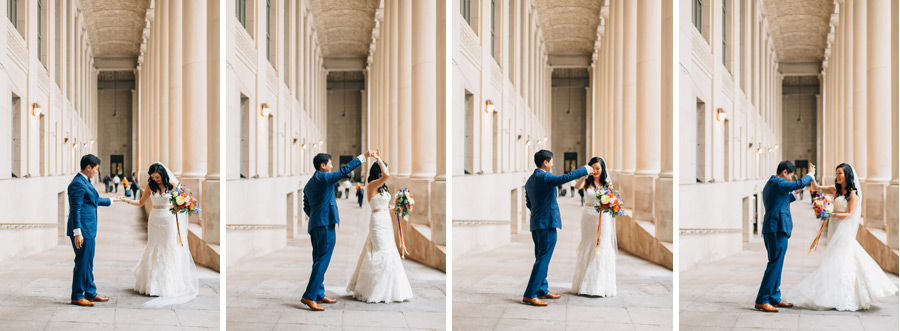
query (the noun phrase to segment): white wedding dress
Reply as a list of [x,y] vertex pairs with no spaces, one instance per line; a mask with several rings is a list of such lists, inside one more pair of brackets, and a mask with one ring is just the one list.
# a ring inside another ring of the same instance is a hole
[[[799,307],[821,310],[834,309],[841,311],[853,311],[870,308],[871,303],[880,298],[893,295],[899,290],[884,273],[881,268],[869,255],[856,240],[860,219],[861,208],[857,207],[851,215],[845,219],[831,218],[828,231],[832,233],[819,265],[815,270],[795,287],[786,293],[785,300]],[[835,213],[845,213],[848,209],[848,202],[842,195],[833,200]]]
[[390,193],[382,192],[372,198],[369,203],[372,210],[380,210],[371,214],[369,221],[369,231],[355,270],[352,275],[347,286],[347,291],[353,294],[355,299],[372,303],[379,302],[401,302],[412,298],[413,294],[400,257],[394,238],[391,216],[388,205],[391,198]]
[[[578,294],[606,297],[616,296],[616,250],[614,236],[616,230],[615,225],[615,218],[605,212],[602,216],[595,210],[594,202],[597,191],[592,188],[585,188],[585,196],[586,202],[582,209],[581,222],[581,239],[576,252],[576,265],[572,283],[572,292]],[[597,232],[598,222],[602,219],[599,252],[597,246]]]
[[146,302],[144,306],[153,307],[159,307],[185,303],[193,299],[197,296],[199,288],[198,274],[190,252],[187,240],[187,217],[183,214],[179,215],[181,239],[184,245],[179,245],[178,231],[176,224],[176,216],[169,211],[171,207],[167,194],[151,193],[150,199],[153,208],[148,218],[147,229],[148,233],[147,242],[141,258],[134,271],[136,279],[135,291],[146,295],[159,297]]

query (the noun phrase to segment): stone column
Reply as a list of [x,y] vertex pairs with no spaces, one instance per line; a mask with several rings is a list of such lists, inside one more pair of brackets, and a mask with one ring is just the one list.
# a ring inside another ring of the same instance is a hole
[[[220,152],[220,98],[219,87],[220,81],[219,62],[220,38],[220,20],[219,11],[220,1],[214,0],[207,0],[207,7],[208,20],[205,22],[208,33],[206,40],[207,58],[206,79],[207,93],[201,95],[207,97],[208,110],[206,114],[207,118],[207,142],[206,149],[207,173],[202,185],[203,199],[202,204],[206,207],[203,211],[202,233],[203,239],[207,244],[220,245],[220,239]],[[208,261],[215,264],[217,261]]]
[[623,165],[621,179],[617,182],[624,200],[626,208],[631,208],[635,207],[634,181],[636,154],[636,137],[637,133],[636,118],[637,88],[637,34],[638,23],[637,6],[637,1],[626,1],[623,6],[624,42],[623,65],[623,118],[622,125],[623,137],[622,141],[623,147]]
[[[167,83],[169,88],[168,97],[168,104],[169,120],[168,124],[170,132],[178,141],[183,137],[182,86],[182,70],[183,66],[182,57],[182,37],[183,27],[182,6],[181,1],[173,1],[168,6],[168,14],[167,18],[168,22],[168,78]],[[167,165],[172,172],[177,176],[181,176],[182,170],[182,161],[183,149],[181,144],[177,143],[169,145],[169,157]]]
[[172,142],[177,141],[181,132],[170,131],[169,123],[170,124],[168,107],[169,101],[169,75],[168,62],[169,56],[165,50],[168,45],[169,39],[169,22],[168,18],[169,14],[169,1],[156,2],[159,6],[159,28],[157,31],[159,44],[155,47],[159,49],[159,79],[157,83],[159,88],[160,135],[157,137],[160,150],[160,157],[157,161],[162,163],[168,166],[169,162],[171,158],[169,152],[170,141],[169,139],[172,134]]
[[639,0],[637,4],[636,19],[637,34],[636,103],[636,129],[629,135],[636,137],[634,184],[634,202],[633,218],[637,220],[653,220],[655,215],[654,207],[655,203],[654,197],[656,180],[660,171],[661,143],[661,131],[662,87],[661,79],[662,15],[661,4],[654,0]]
[[[664,0],[662,6],[661,25],[657,27],[657,32],[662,34],[662,48],[657,50],[662,55],[661,67],[662,77],[660,119],[661,126],[660,133],[657,138],[660,143],[660,148],[657,152],[661,154],[660,172],[656,184],[654,200],[656,208],[656,238],[661,241],[672,243],[674,238],[673,205],[672,201],[674,190],[673,147],[674,143],[673,130],[674,105],[673,90],[673,60],[674,40],[666,27],[672,25],[674,17],[672,0]],[[740,147],[735,150],[741,151]]]
[[[399,0],[386,0],[387,8],[385,19],[389,21],[388,33],[389,37],[387,63],[386,67],[389,73],[388,86],[389,99],[388,112],[389,113],[387,131],[388,129],[388,146],[385,157],[393,169],[397,169],[399,157],[399,149],[398,132],[399,114],[398,110],[399,102],[399,28]],[[390,181],[389,186],[393,186],[397,179],[393,177]]]
[[[898,166],[898,146],[894,145],[892,151],[892,179],[888,188],[887,201],[892,201],[896,203],[889,203],[887,210],[887,230],[888,236],[887,241],[890,248],[896,251],[900,246],[900,232],[897,231],[900,227],[900,206],[895,202],[900,201],[900,166]],[[891,46],[892,52],[891,56],[892,62],[892,89],[896,92],[900,82],[900,75],[897,74],[900,67],[900,39],[898,35],[900,29],[900,17],[898,17],[898,4],[893,1],[891,10],[892,16],[891,20],[892,42]],[[900,98],[897,93],[892,93],[892,102],[891,107],[892,111],[892,142],[896,142],[900,141],[900,127],[898,127],[898,118],[900,118]]]
[[[413,29],[417,30],[424,27],[420,25],[413,27],[412,0],[399,0],[398,21],[399,25],[397,29],[399,45],[397,59],[399,79],[398,116],[398,127],[394,131],[399,133],[397,150],[390,152],[398,154],[397,176],[401,181],[409,177],[412,170],[411,159],[419,159],[425,156],[412,152],[414,140],[420,140],[419,136],[409,134],[417,130],[418,123],[412,124],[413,119],[418,113],[427,112],[433,112],[433,104],[426,106],[420,102],[413,102],[412,85],[412,62],[420,59],[412,59],[413,47],[418,48],[422,47],[426,44],[419,43],[420,39],[416,38],[416,43],[413,43]],[[434,34],[430,34],[429,38],[434,39]]]
[[890,29],[891,11],[891,5],[889,0],[869,0],[867,4],[867,43],[870,47],[867,51],[867,102],[868,162],[867,181],[864,187],[864,203],[866,216],[865,223],[868,228],[884,229],[886,217],[886,204],[897,201],[886,201],[886,188],[891,177],[892,153],[896,153],[891,144],[884,139],[891,136],[891,95],[892,91],[891,86],[891,33]]
[[853,96],[853,119],[852,124],[855,134],[848,138],[853,140],[853,166],[861,182],[865,182],[867,171],[867,136],[866,131],[867,115],[867,90],[866,86],[867,80],[867,66],[866,5],[865,0],[856,0],[853,4],[853,21],[852,25],[853,51]]
[[615,54],[613,63],[613,67],[615,71],[613,87],[614,87],[613,95],[614,105],[613,104],[614,115],[612,124],[614,133],[613,141],[614,151],[611,164],[612,165],[611,177],[615,183],[619,181],[619,175],[622,171],[624,163],[623,158],[623,88],[624,84],[623,79],[623,66],[624,46],[623,21],[624,17],[623,13],[622,2],[612,2],[615,15],[611,26],[614,32],[613,36],[615,40],[613,50]]
[[843,121],[844,134],[842,140],[845,152],[843,162],[856,166],[854,155],[854,131],[856,111],[854,108],[854,81],[854,61],[856,60],[854,56],[854,48],[857,47],[853,32],[854,22],[854,7],[846,2],[840,7],[845,19],[842,25],[844,28],[844,40],[842,52],[844,57],[842,66],[844,74],[844,101],[843,108],[844,116]]
[[438,201],[439,196],[442,200],[445,195],[437,192],[430,192],[432,182],[437,174],[437,149],[446,149],[437,144],[437,111],[442,105],[437,104],[437,79],[438,75],[436,51],[437,47],[436,36],[438,18],[436,4],[432,1],[413,1],[411,16],[412,32],[411,36],[414,47],[412,51],[412,100],[413,104],[412,121],[412,150],[412,171],[410,181],[410,189],[425,202],[423,210],[415,210],[411,221],[422,224],[429,224],[429,218],[433,215],[431,211],[439,204],[443,207],[443,201]]
[[[206,46],[207,38],[206,28],[208,23],[206,3],[200,1],[183,1],[183,17],[191,18],[183,20],[183,97],[184,129],[185,133],[183,151],[183,181],[196,195],[200,190],[200,184],[207,174],[206,150],[208,146],[207,141],[207,50]],[[203,196],[201,192],[200,197],[202,202]]]

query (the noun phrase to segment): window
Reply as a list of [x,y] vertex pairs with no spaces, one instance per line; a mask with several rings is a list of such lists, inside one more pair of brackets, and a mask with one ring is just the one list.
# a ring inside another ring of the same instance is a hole
[[245,0],[236,0],[236,15],[237,19],[246,30],[247,24],[247,1]]
[[497,57],[496,37],[495,33],[496,31],[497,15],[496,0],[491,0],[491,30],[490,34],[491,40],[491,52],[492,58],[493,56],[496,61]]
[[467,23],[471,24],[471,0],[460,0],[460,12],[463,17],[466,21]]
[[507,70],[509,74],[509,80],[515,85],[514,61],[515,52],[514,54],[515,47],[514,42],[516,37],[515,36],[516,25],[515,24],[515,0],[509,0],[509,14],[508,18],[509,24],[508,23],[509,28],[508,47],[508,59]]
[[9,20],[10,20],[14,27],[18,28],[18,16],[17,18],[18,10],[18,1],[16,0],[7,0],[7,11]]
[[272,49],[271,36],[272,24],[271,13],[272,15],[271,8],[271,0],[266,0],[266,57],[271,64],[272,60]]
[[695,27],[697,28],[698,32],[703,33],[702,24],[702,10],[703,5],[702,0],[693,0],[692,13],[692,21]]
[[727,58],[728,54],[727,49],[727,39],[728,30],[727,7],[727,0],[722,0],[722,64],[728,67]]

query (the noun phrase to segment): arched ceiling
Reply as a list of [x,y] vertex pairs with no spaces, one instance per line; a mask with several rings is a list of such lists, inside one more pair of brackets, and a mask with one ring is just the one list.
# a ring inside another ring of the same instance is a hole
[[765,0],[768,23],[773,36],[776,51],[779,62],[787,63],[798,62],[820,62],[824,60],[824,52],[827,46],[826,41],[830,29],[829,24],[830,18],[834,10],[833,0]]
[[549,55],[577,55],[592,54],[594,43],[596,39],[602,0],[536,0],[540,28],[543,32],[543,39],[547,43]]
[[142,33],[145,23],[146,12],[150,4],[150,0],[83,0],[83,6],[85,21],[94,57],[136,57],[140,55],[140,47],[142,40]]
[[379,5],[379,0],[311,0],[311,9],[319,42],[325,57],[366,57],[368,54],[371,37],[375,24],[375,13]]

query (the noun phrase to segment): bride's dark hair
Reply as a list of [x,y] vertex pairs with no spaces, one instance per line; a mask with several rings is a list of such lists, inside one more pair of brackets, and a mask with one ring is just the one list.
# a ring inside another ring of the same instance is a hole
[[[845,163],[840,163],[835,169],[842,169],[844,173],[845,178],[845,182],[847,183],[846,193],[844,195],[845,199],[849,201],[849,197],[851,192],[856,190],[856,179],[852,170],[851,166]],[[843,188],[842,185],[835,182],[836,194],[837,195],[841,194]]]
[[[378,161],[373,163],[369,171],[369,175],[366,182],[368,183],[378,179],[382,177],[382,172],[381,168],[378,163]],[[378,193],[385,192],[389,191],[388,185],[384,184],[378,188]],[[385,161],[379,161],[384,163],[384,167],[387,167],[388,165]]]
[[[587,165],[592,166],[599,162],[601,166],[600,182],[602,186],[608,186],[608,175],[605,163],[600,157],[592,157]],[[588,175],[586,179],[585,187],[593,187],[596,189],[594,182],[594,179],[592,175]]]
[[165,190],[162,190],[158,185],[152,178],[148,178],[148,186],[152,192],[165,192],[173,189],[174,188],[169,179],[168,174],[165,168],[160,164],[156,163],[151,165],[147,175],[151,175],[156,173],[160,176],[164,186],[165,186]]

